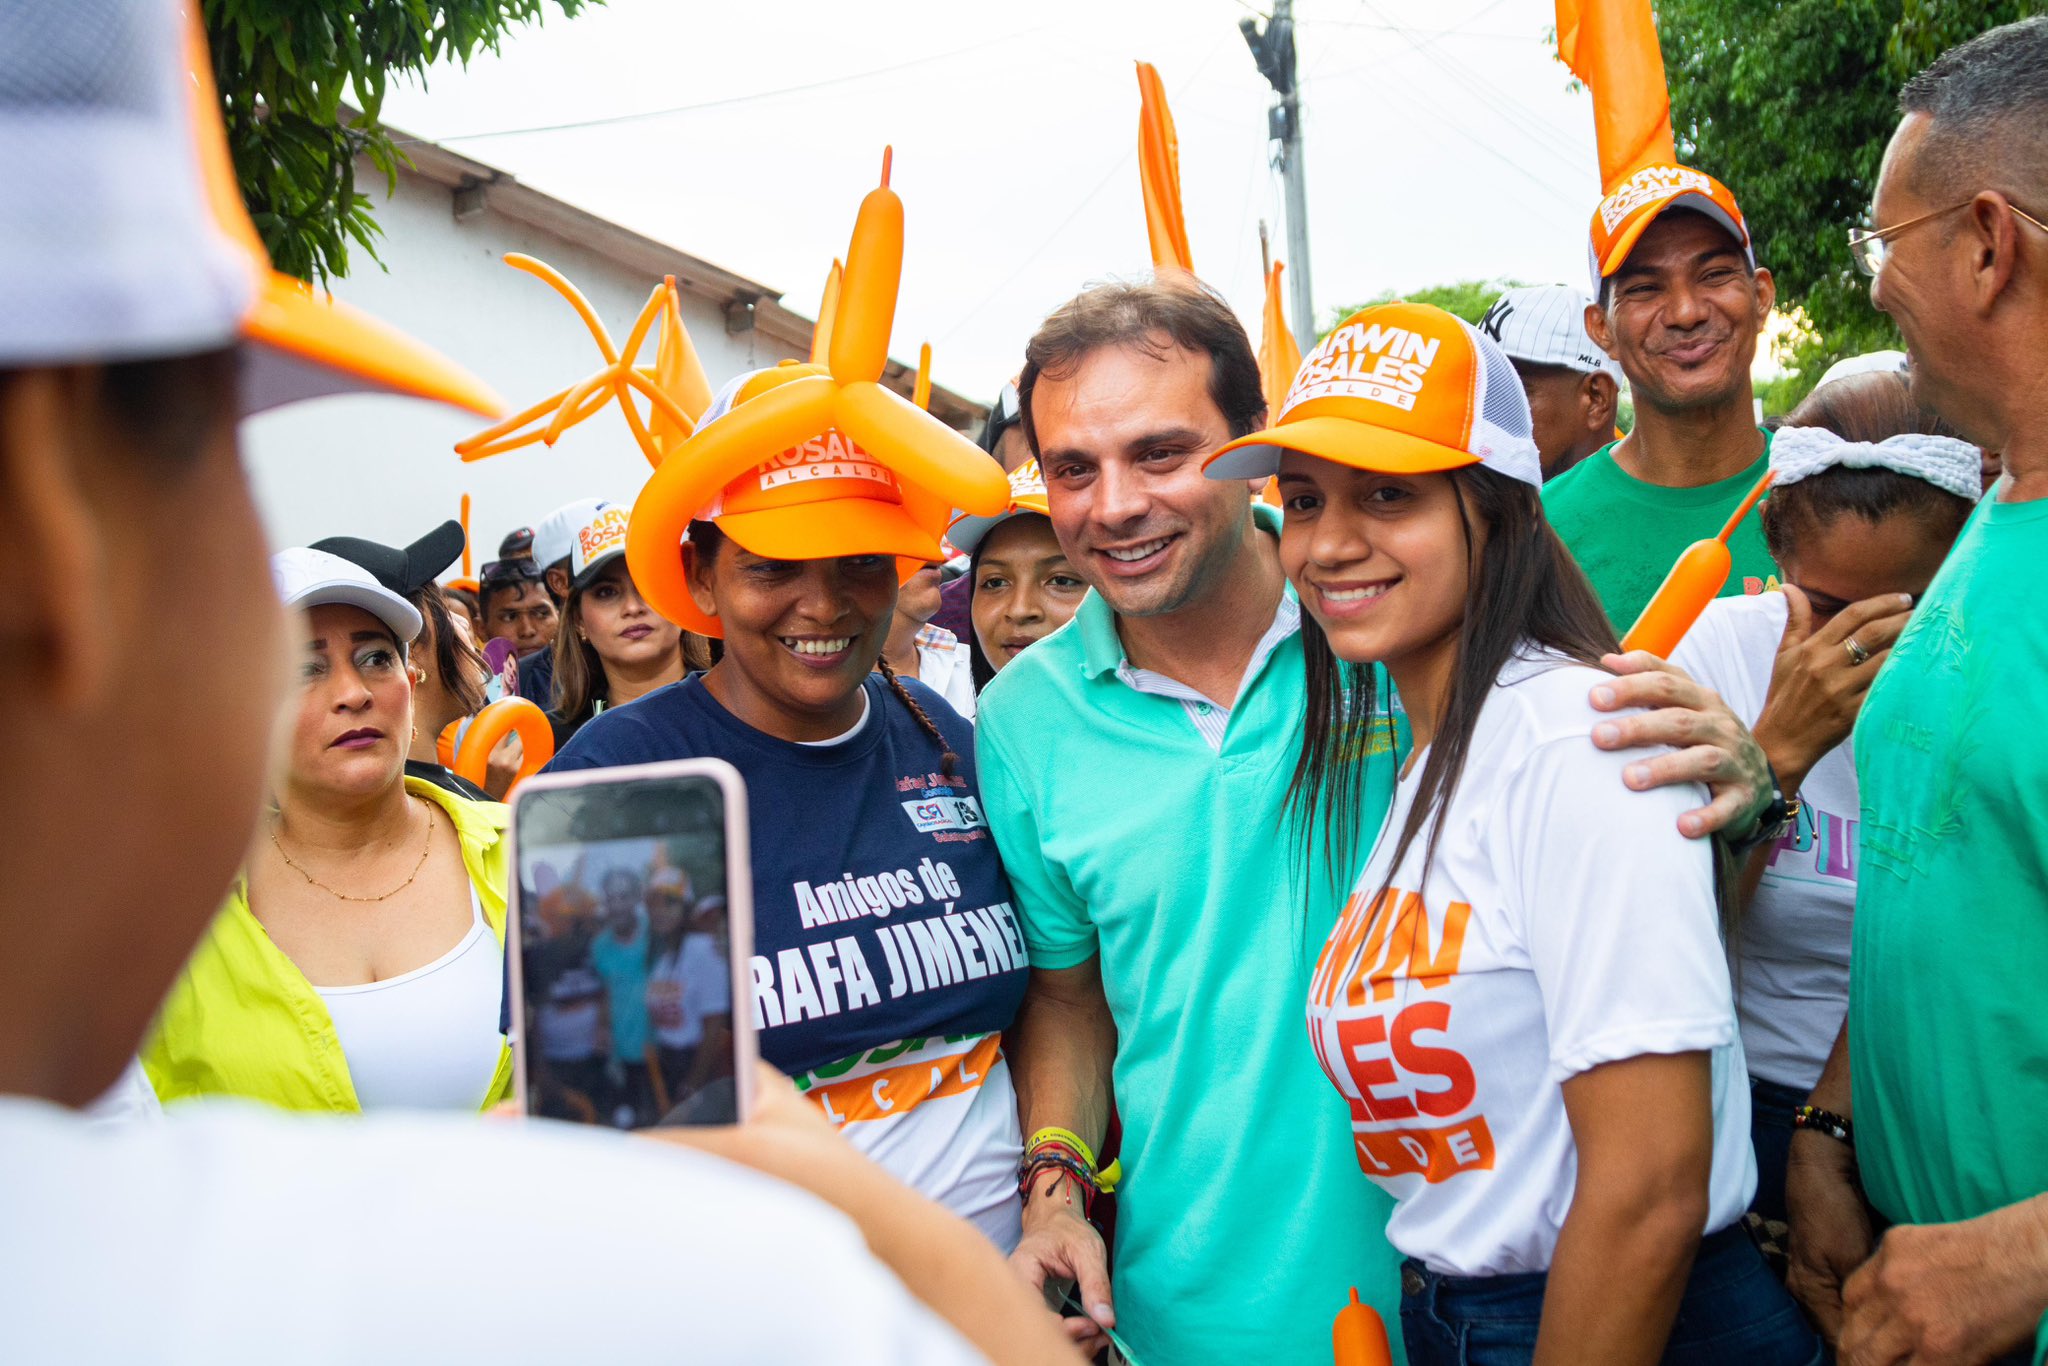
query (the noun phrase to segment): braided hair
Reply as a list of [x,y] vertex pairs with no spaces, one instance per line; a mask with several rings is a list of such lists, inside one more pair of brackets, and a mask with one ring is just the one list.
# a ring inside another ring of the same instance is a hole
[[960,759],[935,723],[909,692],[886,658],[877,658],[876,667],[894,694],[909,710],[919,725],[942,750],[940,773],[947,777],[953,777]]

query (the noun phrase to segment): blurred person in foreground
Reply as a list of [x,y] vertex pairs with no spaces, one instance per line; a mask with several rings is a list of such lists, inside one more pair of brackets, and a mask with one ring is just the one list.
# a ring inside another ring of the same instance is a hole
[[[516,1362],[833,1359],[880,1363],[1058,1359],[1058,1332],[972,1230],[931,1210],[812,1126],[786,1088],[768,1086],[755,1124],[691,1135],[697,1147],[772,1170],[835,1199],[855,1223],[791,1187],[701,1153],[551,1125],[485,1125],[466,1117],[392,1116],[340,1122],[194,1103],[159,1123],[96,1134],[74,1110],[119,1075],[221,896],[257,825],[271,715],[283,689],[285,633],[235,432],[237,411],[353,387],[428,395],[494,414],[496,398],[435,354],[270,272],[236,193],[195,14],[184,28],[170,2],[0,3],[0,337],[0,545],[13,589],[0,616],[0,854],[11,871],[0,900],[0,1266],[9,1289],[0,1360],[371,1359]],[[516,1333],[497,1333],[520,1246],[577,1248],[549,1272],[551,1294],[521,1303]],[[592,1315],[599,1300],[686,1311],[689,1339],[636,1315]],[[149,623],[182,622],[175,668]],[[277,1241],[279,1210],[312,1235]]]
[[1846,1028],[1808,1102],[1831,1121],[1793,1135],[1787,1169],[1793,1260],[1790,1282],[1851,1365],[2040,1360],[2048,1340],[2048,1013],[2040,1008],[2048,958],[2048,751],[2036,718],[2048,701],[2048,647],[2036,587],[2048,553],[2048,176],[2048,18],[1997,28],[1944,54],[1905,85],[1865,233],[1851,234],[1851,255],[1872,280],[1872,301],[1896,321],[1909,348],[1912,394],[1977,446],[2003,454],[2004,476],[1974,510],[1868,693],[1853,736],[1863,816]]
[[1554,479],[1615,440],[1621,381],[1620,367],[1589,337],[1584,316],[1590,302],[1580,291],[1560,285],[1518,287],[1504,292],[1488,310],[1477,327],[1501,346],[1518,374],[1531,409],[1544,480]]

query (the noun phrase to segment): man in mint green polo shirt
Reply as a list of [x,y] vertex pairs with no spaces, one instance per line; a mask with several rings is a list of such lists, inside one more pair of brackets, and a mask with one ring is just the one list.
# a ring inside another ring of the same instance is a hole
[[[1592,220],[1592,257],[1597,301],[1585,314],[1593,341],[1618,361],[1629,382],[1635,406],[1635,428],[1544,486],[1545,513],[1592,583],[1618,633],[1625,635],[1687,546],[1716,535],[1768,467],[1768,436],[1755,425],[1751,363],[1776,295],[1770,272],[1757,266],[1746,224],[1732,194],[1715,179],[1691,168],[1652,165],[1631,175],[1603,199]],[[1776,572],[1753,511],[1728,542],[1734,564],[1722,595],[1756,593],[1776,586]]]
[[[1103,1325],[1145,1366],[1327,1360],[1332,1320],[1354,1287],[1383,1314],[1399,1358],[1399,1261],[1383,1237],[1390,1204],[1358,1169],[1346,1106],[1321,1073],[1305,1036],[1304,1005],[1313,960],[1358,869],[1307,865],[1284,820],[1305,711],[1298,608],[1279,568],[1274,510],[1253,512],[1249,487],[1205,479],[1202,458],[1265,418],[1255,358],[1241,326],[1220,299],[1198,286],[1166,284],[1100,286],[1060,308],[1030,342],[1021,384],[1026,432],[1046,478],[1051,519],[1069,560],[1093,588],[1072,621],[1010,662],[982,694],[977,741],[983,799],[1009,874],[1033,964],[1032,985],[1006,1044],[1027,1138],[1055,1125],[1099,1151],[1114,1103],[1123,1125],[1113,1293],[1100,1237],[1082,1220],[1079,1184],[1052,1168],[1033,1172],[1015,1264],[1035,1282],[1074,1279],[1086,1317],[1069,1317],[1070,1333],[1092,1344]],[[1690,833],[1754,811],[1764,798],[1761,755],[1729,715],[1677,674],[1615,679],[1611,708],[1657,699],[1705,710],[1707,749],[1647,762],[1641,783],[1723,778],[1721,807]],[[1394,754],[1366,754],[1360,819],[1376,831],[1390,794]],[[1670,715],[1617,716],[1611,748],[1672,739]]]
[[[1902,90],[1903,119],[1886,153],[1870,217],[1876,232],[1854,254],[1872,278],[1872,301],[1894,318],[1911,350],[1913,396],[1985,449],[2003,453],[2005,475],[1978,506],[1871,686],[1853,735],[1863,813],[1847,1026],[1810,1103],[1846,1119],[1794,1134],[1788,1190],[1794,1234],[1792,1287],[1825,1327],[1837,1322],[1843,1363],[2037,1362],[2048,1356],[2048,751],[2038,719],[2048,704],[2048,624],[2037,598],[2048,543],[2048,183],[2048,18],[1995,29],[1943,55]],[[1873,1253],[1858,1183],[1886,1230]]]

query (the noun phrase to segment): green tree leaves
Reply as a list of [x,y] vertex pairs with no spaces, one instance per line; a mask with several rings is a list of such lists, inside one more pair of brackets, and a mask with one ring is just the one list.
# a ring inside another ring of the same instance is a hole
[[1788,360],[1795,372],[1791,402],[1804,394],[1835,358],[1900,345],[1895,330],[1869,303],[1867,281],[1854,270],[1846,248],[1846,232],[1864,225],[1886,143],[1898,120],[1898,85],[1946,49],[1986,29],[2048,9],[2048,0],[1670,0],[1659,0],[1658,17],[1680,157],[1728,184],[1742,205],[1763,264],[1774,272],[1782,307],[1802,309],[1814,335],[1798,342]]
[[[375,259],[378,230],[368,196],[356,189],[355,158],[364,154],[393,190],[403,156],[381,124],[381,110],[392,72],[424,76],[427,66],[450,57],[465,63],[480,50],[497,51],[502,38],[515,25],[539,22],[549,5],[571,17],[592,0],[203,0],[202,7],[234,167],[252,217],[278,269],[311,281],[347,274],[352,242]],[[351,99],[362,112],[353,124],[342,123],[342,106]]]

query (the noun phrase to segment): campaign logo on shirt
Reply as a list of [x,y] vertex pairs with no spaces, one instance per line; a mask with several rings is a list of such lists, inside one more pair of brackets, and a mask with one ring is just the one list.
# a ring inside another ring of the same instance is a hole
[[902,802],[902,806],[918,831],[927,833],[940,830],[975,830],[985,826],[986,822],[976,798],[971,797],[938,796]]
[[1478,1093],[1474,1068],[1464,1052],[1447,1046],[1453,1006],[1444,1000],[1412,1000],[1395,1008],[1396,981],[1406,979],[1429,991],[1445,987],[1458,972],[1471,906],[1459,901],[1448,905],[1434,934],[1425,902],[1418,894],[1392,887],[1373,899],[1354,893],[1326,944],[1311,982],[1310,1035],[1318,1060],[1344,1093],[1351,1108],[1357,1157],[1363,1172],[1381,1178],[1416,1174],[1432,1185],[1467,1171],[1493,1168],[1495,1142],[1485,1114],[1471,1114]]
[[968,793],[966,779],[958,774],[951,775],[929,772],[909,775],[896,780],[895,787],[901,808],[918,832],[931,835],[937,843],[974,843],[987,837],[987,822],[977,798]]

